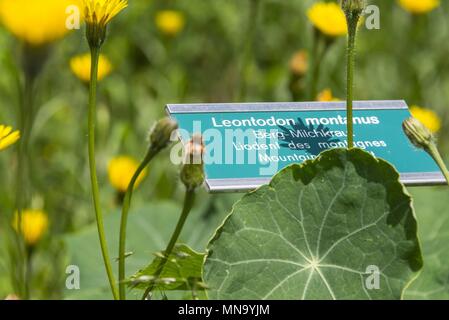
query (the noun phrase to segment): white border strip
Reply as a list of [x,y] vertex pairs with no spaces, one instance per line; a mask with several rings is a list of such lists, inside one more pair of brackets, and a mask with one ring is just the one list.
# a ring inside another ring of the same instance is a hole
[[[270,112],[307,111],[311,110],[316,111],[329,111],[346,110],[346,102],[343,101],[339,102],[299,102],[267,103],[228,103],[206,104],[168,104],[166,107],[168,114],[191,113],[205,113],[228,112]],[[408,109],[406,102],[402,100],[388,100],[384,101],[354,101],[354,110],[370,110],[375,109],[379,110],[400,109]]]
[[[212,193],[225,192],[241,192],[252,191],[265,184],[269,184],[272,179],[268,177],[266,178],[247,178],[237,179],[233,178],[229,179],[206,179],[206,187],[208,191]],[[442,173],[434,172],[430,172],[428,173],[409,173],[401,174],[400,179],[406,186],[423,186],[448,185]]]

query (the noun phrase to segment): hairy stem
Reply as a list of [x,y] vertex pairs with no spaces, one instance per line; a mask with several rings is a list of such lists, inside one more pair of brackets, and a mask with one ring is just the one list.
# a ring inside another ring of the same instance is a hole
[[90,172],[90,176],[93,200],[100,243],[103,259],[107,274],[112,293],[115,300],[119,298],[118,292],[114,278],[108,250],[104,229],[103,215],[101,209],[99,192],[98,181],[96,170],[95,147],[95,133],[96,111],[97,84],[99,52],[99,48],[93,47],[91,49],[91,78],[89,88],[89,101],[88,124],[88,151]]
[[118,262],[119,272],[119,294],[120,300],[126,300],[126,294],[125,285],[124,281],[126,272],[125,267],[126,234],[128,216],[135,184],[138,178],[142,172],[147,166],[150,162],[157,154],[160,150],[155,150],[150,147],[144,159],[139,166],[133,176],[128,187],[124,197],[122,211],[120,227],[119,252],[119,258]]
[[170,256],[182,230],[184,226],[186,220],[194,204],[195,194],[194,190],[186,190],[183,208],[182,212],[174,232],[172,235],[168,245],[164,252],[164,256],[160,262],[158,266],[154,275],[154,282],[147,289],[142,297],[142,300],[146,299],[148,295],[152,292],[155,286],[157,280],[161,275],[169,257]]
[[348,20],[348,31],[347,56],[347,126],[348,144],[348,148],[353,148],[354,146],[353,118],[353,103],[354,95],[353,97],[354,85],[354,80],[355,58],[355,42],[356,38],[357,26],[358,19],[354,19],[355,21]]
[[431,143],[428,148],[428,152],[433,158],[436,162],[437,163],[446,179],[446,180],[449,185],[449,172],[445,163],[441,156],[440,152],[439,152],[435,143]]

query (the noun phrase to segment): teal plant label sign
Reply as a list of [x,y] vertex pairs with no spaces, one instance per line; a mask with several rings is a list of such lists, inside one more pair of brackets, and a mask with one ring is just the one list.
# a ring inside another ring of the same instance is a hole
[[[167,112],[179,123],[179,135],[184,144],[194,133],[202,133],[206,148],[205,157],[206,182],[209,190],[213,192],[250,190],[270,181],[271,177],[281,169],[293,163],[300,163],[318,156],[322,151],[333,148],[347,147],[345,102],[303,102],[297,103],[214,104],[187,104],[167,105]],[[361,101],[354,104],[354,134],[355,146],[371,153],[375,156],[386,160],[393,164],[400,173],[402,182],[408,185],[429,185],[446,183],[437,165],[427,153],[413,146],[402,131],[402,122],[411,115],[405,101]]]

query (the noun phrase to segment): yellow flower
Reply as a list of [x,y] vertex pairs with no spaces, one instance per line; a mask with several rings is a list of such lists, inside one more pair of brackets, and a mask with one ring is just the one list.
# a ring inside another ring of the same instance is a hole
[[398,0],[401,7],[413,14],[424,14],[429,12],[433,10],[439,6],[441,1],[437,0]]
[[165,34],[170,36],[174,36],[181,32],[185,24],[185,20],[184,16],[181,12],[173,10],[165,10],[157,13],[155,20],[156,20],[156,25],[161,32]]
[[326,89],[319,93],[316,99],[318,101],[322,102],[326,102],[339,101],[340,99],[334,97],[331,90],[330,89]]
[[[126,192],[129,184],[139,165],[139,163],[134,159],[128,156],[119,156],[114,158],[109,162],[108,169],[108,174],[111,185],[120,192]],[[147,171],[145,169],[139,176],[135,184],[135,188],[139,185],[146,175]]]
[[317,2],[308,10],[307,14],[309,19],[316,28],[326,35],[332,37],[342,36],[347,34],[347,24],[345,15],[341,8],[338,4],[331,2],[327,3],[323,2]]
[[437,133],[441,128],[441,120],[437,114],[433,111],[429,109],[422,108],[418,106],[411,106],[410,109],[411,114],[423,124],[433,133]]
[[[22,214],[20,232],[23,236],[26,244],[32,246],[36,244],[42,237],[47,230],[49,222],[47,214],[41,210],[35,210],[29,209],[23,211]],[[18,223],[19,217],[17,211],[14,216],[12,224],[15,230],[19,232]]]
[[66,10],[68,6],[75,4],[79,0],[0,0],[0,19],[8,30],[16,37],[31,45],[36,46],[44,45],[60,39],[70,31],[66,26],[66,21],[68,17]]
[[86,23],[99,26],[103,28],[119,13],[128,6],[128,0],[83,0],[84,8],[84,16]]
[[[91,56],[90,52],[85,54],[80,55],[73,57],[70,61],[70,67],[72,71],[78,78],[84,82],[88,83],[90,81],[91,65]],[[108,58],[100,53],[99,59],[98,70],[98,80],[101,80],[110,74],[112,70],[112,66]]]
[[8,147],[16,142],[20,137],[20,132],[18,131],[12,131],[12,127],[3,125],[0,125],[0,151],[7,148]]

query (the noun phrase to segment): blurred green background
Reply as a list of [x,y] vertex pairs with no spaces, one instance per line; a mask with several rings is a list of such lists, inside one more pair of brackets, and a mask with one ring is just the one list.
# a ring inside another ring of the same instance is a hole
[[[112,61],[113,73],[100,82],[99,91],[97,156],[101,193],[112,257],[116,257],[119,209],[116,192],[108,181],[107,166],[110,159],[122,154],[139,159],[146,153],[148,130],[155,121],[165,115],[164,106],[168,103],[211,102],[239,102],[241,85],[246,87],[245,101],[293,101],[289,85],[291,77],[290,60],[299,49],[312,52],[314,37],[313,27],[307,17],[306,11],[316,0],[260,0],[257,24],[252,35],[247,32],[252,14],[250,0],[147,0],[134,0],[111,24],[103,53]],[[53,45],[51,55],[38,82],[35,101],[38,111],[31,141],[30,156],[32,167],[29,179],[32,192],[32,200],[29,206],[44,209],[49,216],[50,228],[35,250],[30,296],[36,299],[85,298],[110,298],[94,225],[94,215],[91,203],[86,141],[87,99],[86,87],[71,72],[69,62],[73,56],[89,51],[82,29],[71,33]],[[381,30],[360,29],[357,51],[356,100],[383,100],[404,99],[411,105],[418,105],[435,111],[443,122],[439,134],[439,144],[445,159],[449,159],[449,45],[449,2],[445,1],[434,11],[421,15],[412,15],[392,0],[372,1],[380,8]],[[136,254],[127,259],[129,275],[151,260],[152,253],[163,248],[177,220],[183,195],[183,188],[178,181],[178,168],[167,162],[169,151],[165,151],[151,165],[148,175],[135,193],[129,230],[129,249]],[[18,84],[20,43],[2,26],[0,33],[0,122],[17,128],[20,88]],[[9,277],[11,265],[8,256],[8,243],[5,238],[9,214],[14,211],[16,154],[13,147],[0,154],[0,299],[15,292]],[[180,240],[203,252],[207,241],[239,195],[209,195],[202,189],[192,216]],[[345,98],[345,37],[338,37],[322,62],[318,90],[331,89],[334,96],[341,99]],[[449,214],[446,206],[448,191],[436,188],[413,188],[418,215],[434,214],[437,201],[440,215]],[[185,26],[175,35],[168,35],[158,28],[155,20],[159,11],[168,9],[176,10],[185,18]],[[65,290],[66,268],[70,263],[81,267],[81,290]],[[242,85],[242,71],[245,67],[246,71]],[[304,80],[310,83],[310,73]]]

